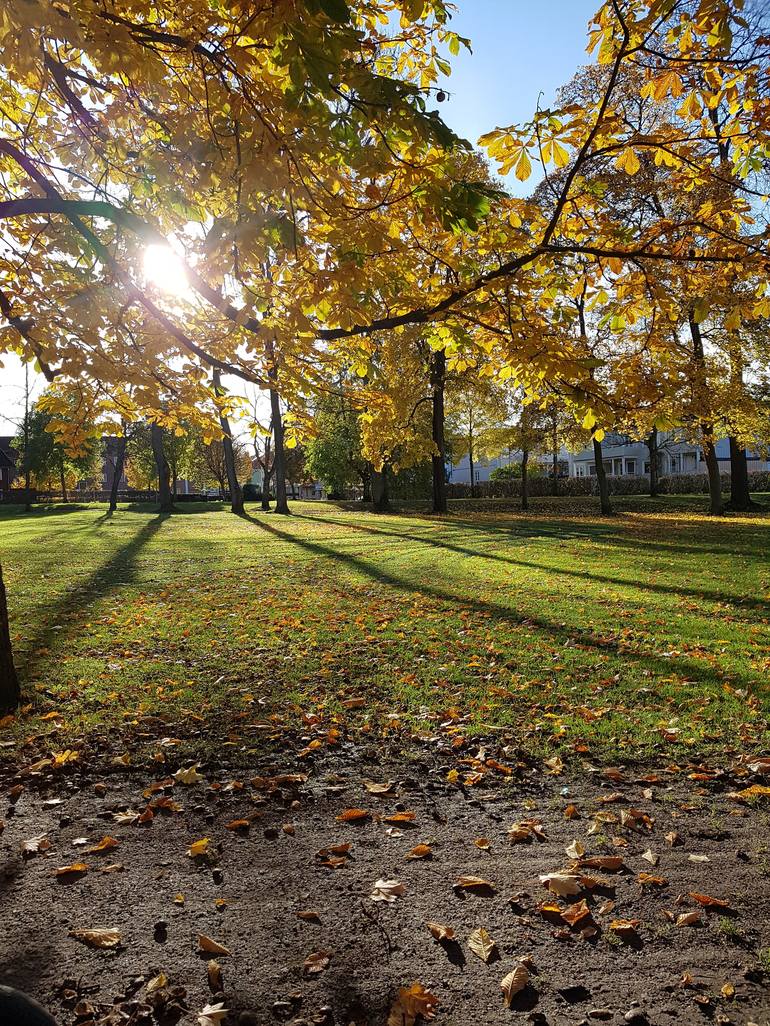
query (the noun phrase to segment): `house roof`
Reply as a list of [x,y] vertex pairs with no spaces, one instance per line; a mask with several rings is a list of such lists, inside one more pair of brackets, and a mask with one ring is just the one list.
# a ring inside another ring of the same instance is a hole
[[0,436],[0,466],[14,468],[16,464],[17,453],[11,444],[13,440],[11,436]]

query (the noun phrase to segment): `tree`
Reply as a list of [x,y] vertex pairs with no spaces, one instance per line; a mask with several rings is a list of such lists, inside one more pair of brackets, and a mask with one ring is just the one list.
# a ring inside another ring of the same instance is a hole
[[[96,429],[93,424],[79,420],[78,450],[71,451],[61,439],[62,427],[69,429],[66,414],[72,417],[74,411],[66,410],[64,422],[61,413],[50,412],[58,407],[58,397],[50,392],[43,393],[35,405],[26,409],[21,430],[14,441],[14,445],[22,452],[22,464],[25,475],[25,486],[28,492],[33,483],[39,489],[50,489],[55,483],[60,488],[64,502],[68,502],[68,482],[76,483],[99,472],[99,447],[95,437]],[[74,436],[67,430],[71,444]]]
[[363,455],[360,423],[358,412],[342,398],[331,397],[318,403],[314,412],[314,422],[315,434],[307,443],[305,451],[305,469],[309,475],[324,482],[331,497],[338,498],[350,486],[358,484],[365,489],[371,475],[370,464]]
[[6,713],[15,709],[18,704],[20,696],[20,685],[14,663],[5,587],[1,567],[0,568],[0,711]]

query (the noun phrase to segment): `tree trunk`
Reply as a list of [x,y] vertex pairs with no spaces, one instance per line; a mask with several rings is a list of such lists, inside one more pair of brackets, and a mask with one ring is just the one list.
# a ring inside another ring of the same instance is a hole
[[741,447],[737,438],[729,436],[730,451],[731,483],[729,506],[732,510],[741,511],[749,510],[755,506],[750,496],[747,455],[745,448]]
[[372,469],[370,464],[366,464],[366,470],[361,474],[362,488],[362,501],[368,503],[372,501]]
[[610,502],[609,491],[606,472],[603,461],[602,444],[595,438],[593,440],[593,447],[599,492],[601,513],[604,515],[612,515],[614,511]]
[[525,449],[522,452],[522,457],[521,468],[522,472],[521,483],[521,509],[526,512],[529,508],[528,475],[528,469],[529,451]]
[[446,477],[445,458],[446,453],[444,424],[445,420],[444,403],[444,394],[446,374],[446,355],[444,350],[438,350],[432,355],[431,366],[432,404],[432,438],[436,451],[432,457],[432,512],[437,513],[447,513]]
[[693,359],[695,367],[695,379],[694,386],[697,414],[699,415],[704,454],[709,479],[710,513],[714,515],[720,515],[724,512],[719,465],[715,449],[714,427],[706,408],[708,393],[708,385],[702,337],[700,327],[695,318],[694,309],[691,309],[688,318],[693,347]]
[[390,503],[388,489],[388,476],[387,465],[384,465],[381,471],[373,470],[371,480],[371,488],[373,503],[373,508],[375,512],[380,513],[390,512]]
[[270,486],[271,474],[267,473],[263,467],[263,477],[261,503],[261,509],[264,511],[270,511]]
[[0,567],[0,712],[5,713],[13,711],[18,705],[20,698],[20,686],[14,663],[4,583],[2,573],[2,567]]
[[118,493],[124,469],[127,441],[125,434],[118,439],[118,444],[113,471],[113,478],[111,486],[109,505],[109,511],[113,512],[117,509]]
[[176,469],[171,470],[171,489],[172,501],[176,498],[177,492],[177,485],[178,477]]
[[[234,452],[231,431],[228,419],[224,413],[220,413],[219,419],[221,428],[223,432],[223,451],[230,496],[231,512],[237,515],[244,514],[244,506],[243,493],[237,477]],[[215,368],[213,372],[214,394],[219,395],[221,391],[221,380],[219,368]]]
[[473,445],[471,436],[469,439],[469,458],[470,480],[470,490],[471,498],[476,498],[475,477],[475,467]]
[[703,447],[708,476],[710,501],[710,513],[714,515],[723,515],[724,509],[722,495],[720,470],[713,439],[709,431],[709,435],[704,433],[703,442]]
[[170,485],[170,467],[163,448],[163,430],[161,426],[153,422],[151,426],[151,442],[158,475],[159,506],[158,513],[173,513],[173,498]]
[[653,427],[646,441],[650,458],[650,473],[649,496],[656,497],[659,493],[659,478],[658,455],[658,433],[657,428]]
[[266,355],[268,359],[267,375],[270,383],[270,398],[274,448],[273,471],[275,478],[275,493],[276,499],[275,512],[284,515],[289,515],[290,511],[288,505],[286,489],[286,468],[284,442],[284,429],[280,404],[280,396],[277,388],[278,377],[273,339],[269,339],[266,343]]
[[63,502],[67,504],[68,500],[66,485],[66,480],[63,455],[59,458],[59,469],[60,483],[62,494]]
[[279,514],[288,515],[290,512],[287,498],[285,468],[284,431],[279,396],[277,390],[270,388],[270,394],[273,429],[274,452],[273,471],[275,479],[275,512]]

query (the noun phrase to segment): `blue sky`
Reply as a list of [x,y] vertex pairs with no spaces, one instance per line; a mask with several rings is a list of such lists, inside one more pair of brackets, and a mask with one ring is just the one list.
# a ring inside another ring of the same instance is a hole
[[[529,120],[537,107],[539,93],[543,94],[541,105],[547,107],[552,103],[557,89],[568,81],[579,66],[590,61],[586,51],[588,22],[600,5],[600,0],[456,0],[459,8],[450,26],[462,36],[470,38],[473,52],[464,51],[452,59],[453,72],[447,81],[448,100],[440,108],[441,114],[456,132],[475,143],[480,135],[493,128]],[[509,187],[518,186],[523,193],[532,189],[533,180],[521,187],[511,176]]]

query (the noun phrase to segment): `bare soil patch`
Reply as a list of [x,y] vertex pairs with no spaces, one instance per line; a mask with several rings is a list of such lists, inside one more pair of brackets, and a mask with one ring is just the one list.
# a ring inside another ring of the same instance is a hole
[[[223,764],[200,766],[196,783],[173,778],[174,767],[140,768],[113,763],[34,765],[4,775],[2,795],[0,981],[23,987],[66,1024],[196,1023],[203,1006],[222,1003],[230,1012],[221,1022],[263,1025],[282,1021],[342,1026],[413,1022],[391,1011],[401,989],[418,982],[436,998],[435,1024],[586,1023],[770,1023],[770,832],[761,763],[729,773],[702,767],[593,769],[517,764],[512,774],[490,773],[474,787],[447,781],[448,760],[432,749],[417,747],[397,762],[371,746],[314,762],[268,758],[246,771]],[[71,930],[116,929],[121,938],[115,947],[91,947]],[[506,1005],[500,983],[517,966],[524,965],[529,982]],[[482,927],[495,944],[488,963],[472,952],[467,939]],[[229,954],[199,953],[201,935],[226,948]],[[428,922],[450,927],[454,940],[435,940]],[[394,901],[372,900],[378,880],[404,884],[379,887]],[[489,886],[457,886],[463,876],[489,880]],[[540,877],[558,873],[552,886],[562,897],[545,887]],[[79,864],[89,868],[57,874],[57,868]]]

